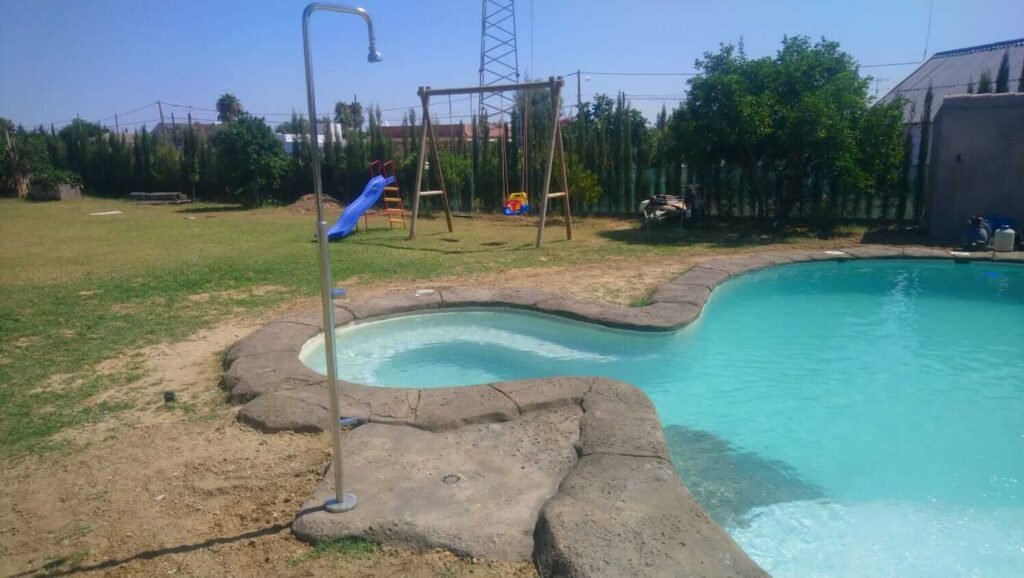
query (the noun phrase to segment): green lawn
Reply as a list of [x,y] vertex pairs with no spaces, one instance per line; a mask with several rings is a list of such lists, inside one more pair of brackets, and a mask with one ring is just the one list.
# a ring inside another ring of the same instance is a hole
[[[318,290],[313,217],[282,208],[242,211],[230,206],[141,206],[99,199],[42,204],[6,199],[0,205],[0,456],[47,449],[54,433],[126,408],[121,404],[88,404],[82,402],[107,389],[137,380],[140,373],[133,369],[102,375],[93,366],[128,349],[163,341],[181,339],[226,317],[260,311],[292,298],[315,295]],[[390,280],[453,277],[520,267],[557,266],[590,263],[606,259],[715,247],[743,246],[742,242],[714,231],[692,233],[672,228],[659,231],[639,231],[632,222],[581,218],[575,227],[576,239],[568,243],[557,220],[547,229],[545,248],[534,251],[535,219],[457,219],[455,234],[445,232],[443,219],[421,219],[419,239],[410,243],[402,230],[388,230],[380,218],[370,222],[377,227],[332,245],[333,278],[347,286]],[[89,216],[108,209],[124,211],[118,216]]]

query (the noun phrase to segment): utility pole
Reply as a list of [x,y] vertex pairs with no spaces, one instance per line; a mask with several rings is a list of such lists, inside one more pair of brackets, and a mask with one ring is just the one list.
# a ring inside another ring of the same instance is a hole
[[580,115],[582,111],[581,85],[581,72],[579,68],[576,73],[577,79],[577,114]]
[[176,123],[174,113],[172,110],[171,114],[172,122],[172,144],[177,148]]
[[117,133],[120,134],[118,116],[116,112],[114,116],[115,118],[115,128]]
[[164,123],[165,121],[163,112],[162,107],[162,102],[158,100],[157,103],[159,111],[160,119],[161,126],[163,131],[166,133],[166,128]]

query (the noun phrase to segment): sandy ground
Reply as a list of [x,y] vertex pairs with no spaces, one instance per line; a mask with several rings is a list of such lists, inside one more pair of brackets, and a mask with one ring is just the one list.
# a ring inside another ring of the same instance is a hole
[[[221,352],[282,310],[254,318],[236,319],[200,333],[183,342],[150,347],[100,365],[101,371],[136,362],[146,369],[146,377],[133,386],[103,395],[131,401],[136,408],[108,421],[67,433],[76,449],[0,463],[0,574],[7,576],[58,575],[85,573],[124,576],[182,575],[195,576],[470,576],[503,577],[534,576],[532,564],[501,564],[461,559],[445,551],[421,552],[389,550],[361,559],[329,555],[313,556],[311,548],[292,537],[289,526],[295,510],[319,481],[330,454],[327,435],[261,434],[238,424],[219,387]],[[651,289],[689,267],[699,254],[678,258],[624,261],[572,268],[537,268],[460,280],[459,284],[525,286],[626,304],[642,298]],[[180,404],[168,409],[161,396],[164,390],[176,391]],[[316,306],[312,300],[289,305],[294,308]],[[813,241],[807,246],[824,247],[834,243]],[[441,282],[418,285],[436,287],[452,283]],[[374,292],[386,287],[355,287]]]

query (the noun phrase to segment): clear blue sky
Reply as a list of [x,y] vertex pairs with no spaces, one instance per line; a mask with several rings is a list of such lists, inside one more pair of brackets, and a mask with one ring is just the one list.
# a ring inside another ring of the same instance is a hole
[[[180,0],[0,0],[0,115],[27,125],[64,121],[76,115],[114,125],[111,116],[158,100],[210,109],[221,92],[234,92],[250,112],[277,113],[305,110],[300,17],[304,0],[255,0],[248,2]],[[750,55],[773,54],[784,34],[834,38],[863,64],[918,61],[924,50],[929,0],[865,0],[834,3],[806,0],[718,1],[519,0],[517,8],[521,73],[536,77],[583,71],[687,72],[701,53],[743,36]],[[479,0],[367,0],[364,5],[375,18],[383,64],[367,65],[365,27],[354,17],[321,13],[314,17],[313,33],[319,108],[326,113],[336,100],[352,98],[390,108],[417,105],[416,86],[469,86],[478,83],[481,4]],[[1024,3],[1020,0],[935,0],[929,52],[1024,37]],[[682,94],[685,77],[594,76],[583,84],[584,100],[597,92],[645,95]],[[914,69],[913,65],[869,70],[879,81],[880,95]],[[155,106],[121,117],[125,126],[159,118]],[[662,99],[633,102],[649,116],[661,107]],[[454,115],[469,115],[469,102],[455,102]],[[567,99],[575,101],[575,78],[568,78]],[[435,110],[444,122],[448,109],[446,99]],[[401,111],[385,112],[385,120],[400,121]],[[186,109],[165,107],[168,121],[172,110],[181,119]],[[196,118],[213,118],[213,112],[193,111]]]

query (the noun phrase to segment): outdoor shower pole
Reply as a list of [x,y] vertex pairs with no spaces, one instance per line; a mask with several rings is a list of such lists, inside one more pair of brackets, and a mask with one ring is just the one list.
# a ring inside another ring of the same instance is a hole
[[376,48],[372,21],[368,13],[362,8],[315,2],[304,8],[302,25],[306,82],[310,128],[312,140],[311,147],[313,183],[316,198],[317,234],[323,315],[322,324],[324,334],[328,389],[330,398],[332,447],[335,496],[325,502],[324,506],[327,511],[336,513],[349,511],[357,507],[356,495],[344,491],[344,471],[342,459],[340,420],[340,396],[337,374],[336,346],[334,328],[333,291],[330,269],[330,254],[327,233],[328,228],[324,213],[320,155],[312,64],[309,39],[309,21],[312,14],[318,10],[357,15],[364,19],[368,27],[369,41],[368,62],[380,62],[380,56]]

